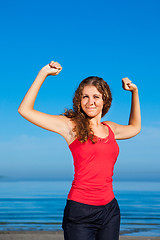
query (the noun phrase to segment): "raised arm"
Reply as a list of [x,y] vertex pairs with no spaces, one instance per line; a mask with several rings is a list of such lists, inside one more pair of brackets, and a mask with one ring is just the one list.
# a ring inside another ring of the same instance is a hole
[[135,136],[140,132],[141,128],[141,120],[140,105],[139,100],[138,89],[136,85],[131,82],[128,78],[123,78],[122,81],[123,89],[131,92],[132,95],[131,108],[130,114],[129,121],[128,125],[121,125],[111,122],[107,122],[112,128],[114,132],[116,140],[117,139],[126,139],[131,138]]
[[70,128],[70,122],[68,118],[64,116],[54,115],[47,114],[36,110],[34,108],[34,104],[38,93],[40,88],[45,80],[47,76],[52,75],[54,76],[59,74],[62,69],[61,65],[59,63],[52,61],[51,63],[45,66],[41,69],[33,83],[23,99],[18,109],[18,111],[25,119],[38,126],[47,130],[59,133],[61,135],[66,138],[70,137],[69,136]]

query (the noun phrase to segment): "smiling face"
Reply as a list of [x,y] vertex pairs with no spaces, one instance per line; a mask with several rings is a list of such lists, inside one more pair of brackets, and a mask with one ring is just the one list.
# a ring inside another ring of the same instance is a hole
[[92,118],[98,116],[99,114],[101,118],[103,106],[104,103],[102,98],[102,94],[98,91],[96,87],[92,85],[88,85],[84,87],[82,91],[81,106],[81,107],[83,110],[88,116],[88,117]]

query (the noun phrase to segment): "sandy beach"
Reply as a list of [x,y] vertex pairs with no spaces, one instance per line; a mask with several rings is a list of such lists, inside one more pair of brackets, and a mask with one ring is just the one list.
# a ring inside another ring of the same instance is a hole
[[[0,231],[0,240],[64,240],[63,233],[62,231]],[[160,240],[160,237],[143,237],[125,236],[120,236],[120,240]]]

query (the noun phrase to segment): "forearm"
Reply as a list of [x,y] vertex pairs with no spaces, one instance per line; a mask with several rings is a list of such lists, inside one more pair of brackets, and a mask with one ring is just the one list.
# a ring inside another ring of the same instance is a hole
[[41,69],[33,83],[26,94],[21,103],[18,109],[18,112],[20,112],[28,110],[33,110],[35,101],[39,91],[41,87],[47,76],[47,73],[42,69]]
[[134,89],[136,90],[132,91],[132,98],[131,109],[129,121],[129,125],[133,125],[134,126],[140,131],[141,127],[141,120],[140,105],[139,100],[138,89]]

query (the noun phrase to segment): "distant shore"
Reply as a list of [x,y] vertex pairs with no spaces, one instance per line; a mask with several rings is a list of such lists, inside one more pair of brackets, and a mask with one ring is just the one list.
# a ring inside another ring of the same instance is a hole
[[[64,240],[63,233],[62,231],[0,231],[0,240],[36,240]],[[139,236],[141,237],[127,236],[120,236],[120,240],[160,240],[160,236],[158,237],[145,237]]]

